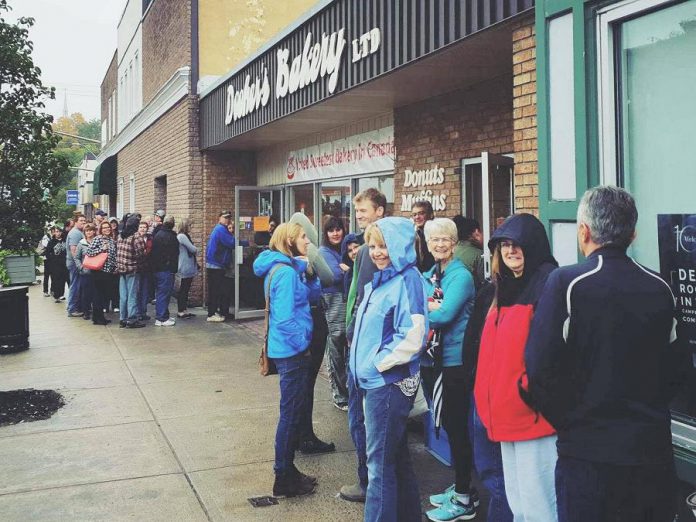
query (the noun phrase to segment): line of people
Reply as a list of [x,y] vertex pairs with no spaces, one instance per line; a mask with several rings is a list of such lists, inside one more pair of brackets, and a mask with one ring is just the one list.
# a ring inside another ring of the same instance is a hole
[[[255,274],[263,278],[270,311],[268,353],[278,368],[281,397],[275,444],[274,496],[298,496],[314,492],[318,480],[296,469],[294,451],[306,449],[320,345],[325,347],[335,406],[348,412],[348,426],[357,454],[357,483],[340,488],[342,499],[365,503],[365,521],[415,521],[421,519],[420,495],[408,451],[406,423],[421,384],[429,403],[436,432],[447,431],[455,479],[450,487],[429,497],[428,519],[438,522],[473,519],[481,498],[471,483],[473,470],[489,492],[488,521],[671,521],[675,510],[675,473],[671,445],[669,402],[683,379],[686,353],[676,334],[676,305],[669,286],[656,274],[633,261],[626,253],[635,235],[637,211],[631,194],[615,187],[597,187],[584,194],[578,210],[578,243],[586,261],[559,269],[541,221],[529,214],[510,215],[494,232],[487,246],[491,253],[491,279],[484,280],[480,226],[471,218],[435,218],[428,202],[416,203],[411,219],[385,216],[386,197],[374,188],[359,192],[352,201],[360,234],[347,234],[341,219],[327,219],[318,258],[311,225],[302,214],[278,226],[254,264]],[[334,445],[318,441],[307,453],[332,451]]]
[[198,251],[190,237],[191,219],[182,219],[175,233],[175,219],[159,209],[152,218],[144,218],[139,214],[125,214],[120,223],[116,218],[108,219],[103,211],[98,210],[92,223],[81,215],[69,221],[64,229],[55,226],[50,229],[51,237],[46,243],[42,252],[45,258],[44,296],[53,296],[57,303],[65,300],[65,286],[68,284],[67,317],[81,317],[98,325],[106,325],[112,321],[104,315],[111,312],[119,314],[119,326],[123,328],[143,328],[151,318],[147,313],[147,306],[154,298],[156,326],[174,326],[176,322],[169,312],[169,304],[175,289],[175,279],[179,282],[177,297],[177,318],[189,318],[195,316],[186,309],[192,281],[199,271],[196,259]]

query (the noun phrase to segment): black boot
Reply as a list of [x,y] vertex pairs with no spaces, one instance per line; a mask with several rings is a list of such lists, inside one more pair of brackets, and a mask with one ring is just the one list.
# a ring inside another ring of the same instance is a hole
[[304,454],[318,454],[334,452],[335,451],[335,447],[334,443],[327,443],[320,440],[316,435],[312,435],[312,437],[301,442],[299,448],[300,452]]
[[316,486],[301,479],[292,471],[284,474],[276,474],[273,489],[273,497],[293,497],[311,494],[314,492]]
[[304,474],[297,469],[293,463],[291,471],[299,480],[307,484],[310,484],[314,486],[318,485],[318,479],[313,476]]

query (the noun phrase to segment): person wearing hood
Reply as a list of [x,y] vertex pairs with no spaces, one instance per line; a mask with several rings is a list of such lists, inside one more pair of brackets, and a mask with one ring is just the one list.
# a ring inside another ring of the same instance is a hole
[[533,316],[547,278],[558,265],[551,252],[547,235],[541,222],[530,214],[519,214],[508,217],[494,233],[488,245],[492,253],[491,269],[493,285],[492,298],[481,333],[474,390],[476,409],[491,441],[500,443],[506,495],[515,520],[538,521],[557,521],[554,474],[557,457],[555,430],[545,418],[526,404],[521,396],[519,386],[525,375],[524,350]]
[[331,269],[333,274],[333,285],[322,288],[322,302],[328,327],[328,333],[326,341],[327,368],[330,378],[334,406],[343,411],[348,411],[348,398],[346,370],[347,358],[345,332],[345,314],[346,304],[343,296],[344,276],[344,271],[341,265],[341,247],[345,234],[344,220],[331,215],[324,223],[323,230],[323,245],[318,249],[327,264]]
[[[336,451],[334,443],[328,443],[321,440],[315,434],[312,420],[313,414],[314,393],[316,380],[323,361],[328,334],[328,327],[321,299],[320,293],[310,301],[310,306],[313,324],[312,335],[310,346],[312,365],[307,384],[307,391],[308,399],[305,404],[306,408],[301,422],[300,443],[300,451],[305,454],[316,454]],[[334,284],[334,274],[317,247],[318,239],[316,229],[309,219],[303,213],[297,212],[290,217],[289,224],[300,224],[309,242],[307,249],[307,256],[309,264],[319,280],[322,288],[328,288]]]
[[455,520],[467,520],[476,517],[477,494],[471,487],[472,453],[467,420],[469,393],[462,355],[462,342],[475,297],[475,287],[472,275],[465,265],[453,255],[458,238],[457,228],[453,220],[446,218],[436,218],[424,224],[424,238],[436,264],[423,274],[429,299],[428,310],[430,329],[426,354],[421,359],[421,373],[423,380],[423,388],[434,415],[436,436],[439,436],[440,425],[444,427],[447,433],[455,475],[455,484],[442,493],[430,496],[430,502],[437,508],[427,512],[425,516],[436,522],[447,522]]
[[309,398],[307,387],[312,363],[309,348],[313,330],[310,302],[320,297],[320,285],[307,258],[309,240],[300,225],[287,223],[279,226],[275,231],[269,244],[269,249],[260,253],[252,265],[256,276],[264,278],[265,295],[269,305],[269,316],[267,342],[268,357],[273,359],[279,375],[280,395],[280,411],[275,440],[275,451],[273,495],[290,497],[313,493],[317,480],[300,472],[294,465],[294,457],[299,441],[302,420]]
[[117,269],[120,276],[120,283],[119,287],[120,303],[119,310],[120,320],[119,324],[121,328],[140,328],[146,325],[139,321],[139,305],[138,300],[140,285],[140,271],[145,260],[145,241],[143,236],[138,233],[140,219],[135,215],[130,215],[117,242]]
[[420,497],[408,447],[406,424],[420,381],[419,367],[428,332],[427,297],[424,281],[416,266],[415,231],[411,221],[401,217],[388,217],[371,224],[364,234],[372,261],[378,270],[365,288],[364,297],[356,313],[354,336],[350,354],[351,377],[363,395],[366,438],[367,464],[369,480],[366,493],[364,521],[369,522],[408,522],[421,520]]

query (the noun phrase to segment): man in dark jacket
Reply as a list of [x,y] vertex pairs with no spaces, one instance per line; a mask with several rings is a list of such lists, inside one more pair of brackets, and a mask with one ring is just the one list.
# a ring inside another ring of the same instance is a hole
[[179,243],[176,234],[173,230],[175,222],[173,216],[167,216],[152,240],[152,250],[150,256],[151,268],[155,278],[156,318],[155,326],[173,326],[176,321],[170,317],[168,306],[174,287],[174,277],[178,269]]
[[434,213],[432,205],[429,201],[424,200],[413,203],[412,212],[412,217],[416,230],[417,237],[416,244],[417,262],[418,270],[422,273],[430,270],[435,263],[434,257],[430,252],[428,248],[424,233],[424,226],[427,221],[434,219]]
[[578,234],[580,250],[587,258],[584,262],[556,270],[550,275],[534,316],[525,352],[528,384],[520,380],[521,395],[551,422],[558,432],[556,482],[559,521],[672,521],[675,513],[674,495],[676,478],[671,443],[669,401],[676,390],[680,351],[676,338],[675,300],[668,284],[655,273],[640,265],[625,254],[634,237],[638,214],[632,196],[623,189],[607,186],[590,189],[583,197],[578,208]]

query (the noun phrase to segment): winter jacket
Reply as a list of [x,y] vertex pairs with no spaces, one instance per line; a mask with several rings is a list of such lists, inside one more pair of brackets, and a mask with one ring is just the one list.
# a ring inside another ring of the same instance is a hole
[[178,268],[178,273],[181,278],[190,278],[196,276],[198,272],[198,266],[196,258],[198,251],[197,247],[194,246],[189,237],[185,234],[180,233],[176,236],[179,243]]
[[414,247],[415,234],[411,220],[399,217],[390,217],[379,220],[379,227],[383,234],[391,262],[389,266],[375,273],[373,279],[365,288],[365,296],[356,312],[355,332],[350,353],[351,377],[355,379],[356,385],[363,389],[373,389],[397,382],[414,375],[419,371],[420,357],[424,349],[428,331],[427,298],[424,281],[416,266],[416,255]]
[[[320,283],[316,277],[308,278],[306,274],[307,262],[303,260],[292,258],[274,250],[265,250],[259,254],[253,264],[254,274],[264,278],[264,291],[269,300],[269,309],[268,356],[272,358],[284,358],[293,356],[305,351],[308,347],[312,336],[313,324],[310,308],[310,300],[319,300],[321,295]],[[279,268],[274,271],[270,286],[270,298],[268,292],[269,276],[273,267],[279,264]]]
[[232,262],[235,245],[235,237],[226,227],[218,222],[213,229],[209,237],[206,252],[206,266],[209,268],[224,269]]
[[117,272],[122,275],[141,272],[143,263],[145,258],[145,240],[140,234],[135,233],[125,238],[119,237],[117,244]]
[[321,246],[319,251],[327,265],[332,272],[333,276],[332,284],[329,286],[322,286],[322,294],[331,294],[335,293],[342,294],[343,290],[344,272],[340,267],[341,261],[341,254],[334,249],[326,246]]
[[[430,328],[441,330],[442,336],[441,341],[443,349],[442,367],[459,366],[463,364],[462,351],[462,343],[469,318],[473,307],[475,296],[475,290],[473,278],[468,269],[457,259],[453,259],[449,263],[441,277],[440,286],[444,295],[440,309],[428,312]],[[432,278],[437,268],[437,264],[424,274],[427,295],[432,296],[434,289]],[[420,363],[425,366],[432,366],[432,360],[428,357],[424,357]]]
[[[378,270],[369,255],[369,248],[363,244],[358,251],[353,268],[353,272],[347,300],[346,322],[347,324],[347,338],[349,342],[352,340],[355,327],[355,314],[365,295],[365,286],[371,281]],[[415,233],[411,236],[415,237]],[[362,233],[359,237],[363,237]]]
[[617,465],[633,465],[672,460],[669,402],[676,391],[680,371],[689,366],[690,360],[683,360],[682,346],[676,340],[675,302],[670,287],[660,276],[636,263],[621,248],[610,246],[595,250],[584,262],[556,270],[549,278],[535,313],[525,354],[528,376],[529,402],[539,409],[558,430],[558,455]]
[[489,439],[495,442],[530,440],[552,435],[555,431],[545,418],[536,412],[522,400],[517,384],[525,373],[524,350],[535,308],[548,275],[556,268],[557,264],[551,254],[548,239],[542,224],[531,214],[519,214],[510,217],[495,231],[489,243],[492,253],[499,242],[506,239],[511,240],[521,246],[525,259],[524,274],[517,279],[504,264],[501,268],[502,279],[497,282],[497,304],[488,311],[482,328],[474,393],[478,413],[488,433]]
[[159,225],[153,239],[152,250],[150,254],[150,267],[153,272],[161,272],[176,273],[178,269],[179,249],[179,243],[176,233],[172,230],[167,228],[163,225]]

